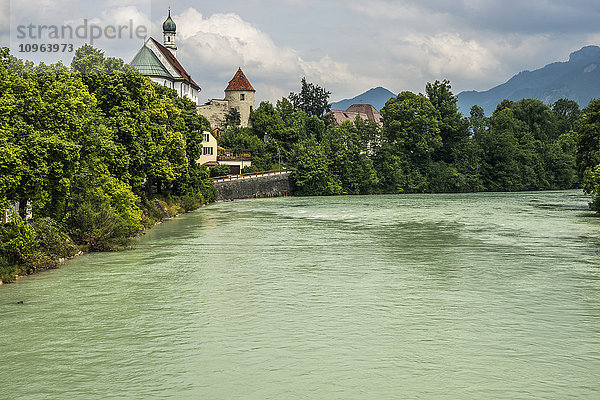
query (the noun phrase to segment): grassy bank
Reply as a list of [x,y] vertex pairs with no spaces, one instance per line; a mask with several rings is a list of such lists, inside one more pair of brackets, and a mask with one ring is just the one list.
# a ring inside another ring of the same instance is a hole
[[91,251],[118,251],[130,247],[134,237],[159,222],[196,209],[213,200],[214,196],[208,200],[201,194],[175,197],[171,196],[156,196],[142,200],[140,206],[143,214],[141,227],[134,235],[126,234],[127,231],[122,229],[118,216],[106,210],[98,210],[89,214],[85,225],[70,226],[66,223],[59,223],[50,218],[43,218],[26,221],[16,215],[10,223],[0,225],[0,284],[13,282],[17,278],[45,270],[57,268],[60,263],[79,254]]

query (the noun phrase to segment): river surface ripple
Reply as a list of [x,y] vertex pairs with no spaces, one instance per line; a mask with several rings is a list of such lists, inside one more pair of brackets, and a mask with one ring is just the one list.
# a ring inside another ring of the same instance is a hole
[[217,203],[156,227],[140,238],[132,251],[84,255],[56,269],[0,287],[0,399],[252,399],[599,399],[600,391],[600,220],[587,211],[587,199],[577,190],[545,193],[363,196],[268,199]]

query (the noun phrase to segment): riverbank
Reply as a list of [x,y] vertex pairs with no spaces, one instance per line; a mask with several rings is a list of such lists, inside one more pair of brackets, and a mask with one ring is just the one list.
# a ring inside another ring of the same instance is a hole
[[[183,196],[179,197],[156,197],[144,200],[140,207],[144,215],[143,224],[135,235],[119,236],[117,232],[110,230],[102,232],[86,243],[76,243],[73,236],[64,226],[49,218],[43,218],[38,220],[26,221],[16,216],[11,223],[0,225],[0,234],[2,254],[0,258],[0,285],[11,283],[20,278],[51,269],[57,268],[65,262],[88,252],[117,251],[129,248],[133,239],[155,226],[210,203],[201,196]],[[103,231],[102,227],[98,227],[97,231]]]

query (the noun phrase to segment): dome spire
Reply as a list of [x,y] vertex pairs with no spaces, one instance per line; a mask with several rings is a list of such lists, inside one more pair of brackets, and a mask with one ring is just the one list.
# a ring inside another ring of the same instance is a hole
[[172,18],[171,17],[170,12],[170,8],[169,6],[168,12],[168,16],[166,20],[164,21],[163,26],[163,32],[175,32],[176,30],[176,25]]
[[169,6],[168,11],[168,15],[167,19],[163,22],[163,45],[171,51],[175,56],[176,54],[177,47],[175,43],[176,31],[176,25],[171,16],[170,11],[171,11]]

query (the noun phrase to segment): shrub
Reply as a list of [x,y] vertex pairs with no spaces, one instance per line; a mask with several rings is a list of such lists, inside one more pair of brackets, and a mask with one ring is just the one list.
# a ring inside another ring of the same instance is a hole
[[78,206],[68,220],[71,234],[75,241],[87,247],[88,251],[114,251],[129,245],[131,236],[134,232],[128,222],[120,215],[107,203],[103,203],[98,206],[89,202],[85,202]]
[[29,254],[33,252],[38,246],[38,242],[35,230],[25,221],[19,215],[14,215],[13,222],[0,226],[0,253],[9,260],[16,264],[23,264]]
[[225,176],[230,174],[231,170],[229,165],[219,165],[210,168],[210,176],[212,177]]
[[33,221],[31,224],[35,232],[39,245],[38,250],[52,258],[64,258],[72,256],[79,250],[70,237],[63,231],[55,221],[49,218],[42,218]]
[[180,201],[181,207],[187,212],[191,211],[200,207],[205,203],[204,197],[200,192],[194,195],[188,194],[181,196]]

